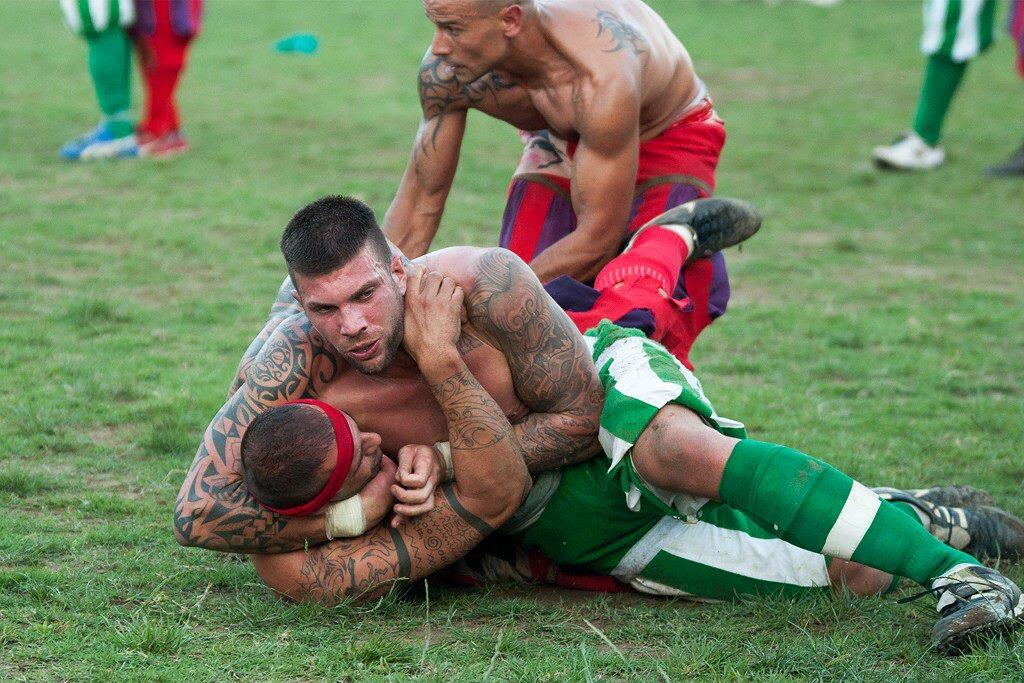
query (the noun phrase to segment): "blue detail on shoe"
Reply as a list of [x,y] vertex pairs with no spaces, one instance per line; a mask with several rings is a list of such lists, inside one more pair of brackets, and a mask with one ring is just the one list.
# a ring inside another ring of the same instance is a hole
[[60,148],[59,155],[64,159],[71,161],[81,160],[84,154],[86,158],[128,158],[137,156],[138,150],[134,134],[118,137],[112,135],[106,123],[101,123],[94,128],[81,136],[73,139]]

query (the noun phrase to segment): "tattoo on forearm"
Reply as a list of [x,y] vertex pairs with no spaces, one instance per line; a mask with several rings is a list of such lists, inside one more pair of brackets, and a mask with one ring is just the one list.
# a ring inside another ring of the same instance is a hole
[[606,34],[611,42],[611,47],[604,50],[606,52],[616,52],[627,48],[635,56],[640,56],[646,52],[645,46],[647,41],[637,29],[613,12],[603,10],[599,10],[594,21],[598,24],[597,36],[600,37]]
[[461,507],[449,485],[442,489],[435,508],[426,514],[410,520],[399,529],[379,527],[358,538],[335,540],[309,550],[299,573],[296,592],[306,599],[327,604],[349,599],[358,600],[379,594],[403,579],[416,579],[430,574],[458,559],[493,531],[491,527]]
[[411,563],[407,547],[398,530],[388,525],[387,529],[395,546],[399,567],[399,576],[403,578],[411,578]]
[[308,552],[307,557],[300,571],[298,586],[302,595],[312,601],[328,604],[347,599],[358,599],[407,575],[403,574],[401,563],[390,536],[380,533],[373,533],[354,539],[336,540]]
[[492,397],[487,393],[468,369],[464,368],[442,381],[428,383],[448,421],[449,441],[453,449],[470,450],[488,449],[505,440],[512,437],[512,430],[507,418]]
[[454,511],[468,524],[484,537],[489,536],[495,529],[479,517],[468,510],[459,502],[454,489],[454,485],[451,481],[440,487],[440,490]]
[[591,358],[579,332],[543,289],[528,266],[509,252],[497,249],[487,253],[478,263],[474,289],[466,295],[469,320],[502,347],[510,365],[517,394],[534,413],[513,429],[521,445],[530,471],[534,473],[586,458],[597,452],[598,421],[603,401],[603,392]]

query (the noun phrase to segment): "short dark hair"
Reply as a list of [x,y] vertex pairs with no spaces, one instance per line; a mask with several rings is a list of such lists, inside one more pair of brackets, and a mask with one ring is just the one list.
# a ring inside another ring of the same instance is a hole
[[243,436],[240,450],[243,479],[250,492],[261,502],[275,508],[288,508],[303,504],[313,499],[326,485],[330,475],[323,466],[336,442],[332,424],[325,414],[313,406],[302,404],[293,404],[273,407],[259,415],[250,423]]
[[369,241],[381,262],[390,263],[391,249],[369,206],[354,198],[334,195],[321,198],[305,206],[294,215],[285,228],[280,244],[290,275],[317,276],[327,274],[348,263]]

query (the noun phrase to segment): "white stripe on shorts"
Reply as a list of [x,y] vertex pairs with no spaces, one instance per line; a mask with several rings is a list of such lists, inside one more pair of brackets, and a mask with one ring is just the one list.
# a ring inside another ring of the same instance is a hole
[[802,587],[821,587],[830,585],[824,555],[804,550],[779,539],[763,539],[753,537],[741,531],[726,529],[704,522],[689,524],[666,516],[625,555],[612,573],[616,577],[628,582],[641,573],[657,554],[662,551],[696,563],[752,579]]
[[822,553],[843,559],[850,559],[874,520],[881,501],[875,493],[855,480],[848,497],[823,546]]
[[108,26],[110,18],[110,0],[88,0],[90,14],[95,30],[99,32],[105,30]]

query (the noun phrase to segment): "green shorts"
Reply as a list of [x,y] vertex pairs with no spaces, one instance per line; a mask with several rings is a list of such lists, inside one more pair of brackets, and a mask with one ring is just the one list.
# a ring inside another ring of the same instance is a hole
[[599,437],[608,459],[598,458],[562,469],[560,484],[536,522],[517,536],[525,548],[539,550],[557,563],[617,577],[641,591],[710,599],[729,599],[740,595],[799,592],[828,586],[825,557],[788,544],[748,516],[724,504],[664,491],[648,485],[637,473],[628,455],[635,441],[660,408],[673,402],[693,410],[715,429],[739,439],[745,436],[742,425],[717,415],[695,376],[658,344],[638,333],[604,322],[586,335],[606,393]]

